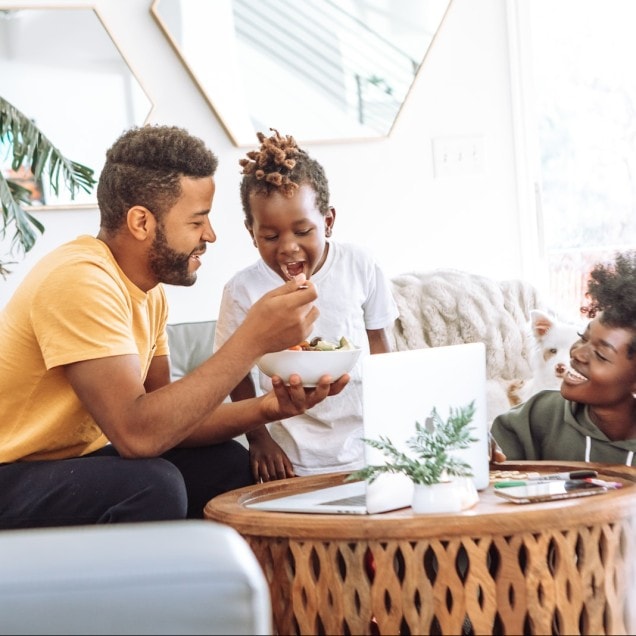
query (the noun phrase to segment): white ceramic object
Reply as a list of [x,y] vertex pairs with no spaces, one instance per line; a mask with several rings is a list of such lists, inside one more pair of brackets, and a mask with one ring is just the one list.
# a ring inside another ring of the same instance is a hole
[[304,386],[309,387],[315,386],[322,375],[329,374],[335,380],[353,369],[361,353],[361,348],[327,351],[304,351],[288,350],[264,354],[257,362],[259,369],[268,376],[278,375],[287,383],[291,374],[298,374],[301,378]]
[[418,514],[441,513],[450,513],[459,512],[476,504],[479,498],[472,478],[456,478],[450,481],[437,483],[432,485],[414,484],[412,506],[413,512]]

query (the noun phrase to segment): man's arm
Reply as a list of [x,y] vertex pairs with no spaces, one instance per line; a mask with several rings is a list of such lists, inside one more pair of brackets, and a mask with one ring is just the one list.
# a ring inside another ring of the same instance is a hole
[[154,391],[166,385],[170,384],[171,378],[170,360],[168,355],[166,355],[153,357],[144,384],[144,388],[147,393]]
[[326,378],[315,390],[307,391],[297,382],[286,388],[281,381],[274,381],[274,391],[264,396],[231,404],[222,404],[223,400],[254,365],[259,356],[267,352],[285,349],[309,335],[319,311],[312,305],[317,293],[310,281],[303,290],[296,281],[291,281],[267,294],[250,309],[243,323],[216,354],[185,377],[173,383],[168,383],[169,364],[163,355],[152,363],[146,386],[142,384],[138,357],[134,355],[115,356],[73,363],[64,367],[68,379],[83,404],[123,457],[156,456],[175,446],[213,443],[230,438],[271,420],[281,419],[304,412],[331,394],[338,393],[347,383],[347,377],[331,385]]

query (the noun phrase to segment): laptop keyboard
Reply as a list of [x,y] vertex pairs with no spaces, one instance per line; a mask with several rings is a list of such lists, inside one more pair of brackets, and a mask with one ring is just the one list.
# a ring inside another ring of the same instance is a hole
[[363,493],[359,495],[356,495],[339,499],[324,502],[320,502],[320,505],[353,505],[362,506],[366,505],[366,497]]

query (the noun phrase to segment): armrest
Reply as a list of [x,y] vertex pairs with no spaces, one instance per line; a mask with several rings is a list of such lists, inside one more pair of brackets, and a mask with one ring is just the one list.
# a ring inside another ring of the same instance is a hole
[[271,609],[268,586],[259,564],[247,543],[233,528],[213,521],[182,521],[4,531],[0,533],[0,634],[272,634]]

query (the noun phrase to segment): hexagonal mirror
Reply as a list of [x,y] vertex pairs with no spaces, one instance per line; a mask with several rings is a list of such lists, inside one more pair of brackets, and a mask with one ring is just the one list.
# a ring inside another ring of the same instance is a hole
[[[0,91],[3,97],[33,120],[51,142],[68,158],[93,168],[97,178],[104,162],[106,150],[127,127],[144,124],[152,109],[150,100],[111,37],[96,10],[89,8],[17,8],[13,5],[3,6],[0,2]],[[80,191],[72,201],[62,186],[57,197],[46,183],[36,184],[41,195],[33,204],[47,206],[96,205],[95,188],[91,194]],[[6,171],[10,163],[0,147],[0,167]]]
[[256,132],[275,128],[304,142],[374,138],[388,136],[450,4],[450,0],[262,0],[250,0],[153,0],[151,12],[190,72],[235,145],[254,145]]

